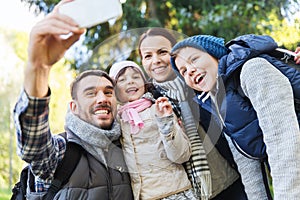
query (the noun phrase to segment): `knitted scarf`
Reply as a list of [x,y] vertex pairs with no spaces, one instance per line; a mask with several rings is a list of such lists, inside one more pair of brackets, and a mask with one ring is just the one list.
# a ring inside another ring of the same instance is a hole
[[150,107],[152,104],[151,100],[143,98],[142,98],[131,102],[130,102],[120,107],[118,113],[124,121],[129,123],[131,128],[131,133],[133,134],[137,134],[140,129],[144,127],[144,123],[140,117],[138,113]]
[[168,96],[179,101],[179,105],[181,109],[181,117],[183,121],[183,125],[186,133],[190,140],[192,149],[192,153],[189,161],[185,163],[185,168],[188,174],[188,176],[198,196],[201,196],[201,200],[208,200],[212,193],[212,184],[211,175],[202,141],[198,133],[195,121],[193,115],[191,115],[192,111],[188,102],[186,98],[188,95],[188,91],[187,87],[184,82],[181,78],[178,77],[172,81],[169,81],[161,83],[154,82],[155,85],[159,85],[163,89],[164,89]]
[[119,139],[121,135],[121,131],[119,123],[115,121],[112,126],[111,130],[105,130],[92,125],[82,120],[75,115],[70,111],[68,111],[66,115],[66,120],[65,118],[66,124],[65,129],[71,131],[75,136],[79,138],[80,144],[86,151],[93,155],[96,159],[100,161],[106,165],[106,162],[103,151],[108,149],[112,142]]

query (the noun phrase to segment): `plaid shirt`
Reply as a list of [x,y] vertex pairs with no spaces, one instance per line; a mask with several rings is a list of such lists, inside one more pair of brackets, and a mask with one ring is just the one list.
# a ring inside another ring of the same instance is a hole
[[48,189],[53,178],[54,173],[58,163],[62,158],[65,152],[66,146],[66,142],[64,138],[60,136],[52,136],[50,131],[48,119],[50,95],[48,97],[42,98],[29,97],[24,90],[23,90],[15,106],[14,113],[14,119],[17,136],[17,153],[23,160],[29,163],[32,171],[35,176],[35,192],[43,192]]

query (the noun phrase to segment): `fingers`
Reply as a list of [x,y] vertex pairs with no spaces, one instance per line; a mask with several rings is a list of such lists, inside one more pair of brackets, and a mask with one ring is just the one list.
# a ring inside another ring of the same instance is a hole
[[167,97],[159,97],[156,101],[156,108],[159,113],[164,116],[170,115],[172,112],[172,107]]
[[297,63],[295,64],[300,64],[300,47],[297,47],[295,51],[296,55],[297,54],[294,59],[294,61]]
[[35,33],[43,35],[44,34],[49,34],[66,35],[70,33],[81,34],[85,31],[81,29],[80,29],[78,25],[73,19],[66,15],[59,13],[59,10],[60,6],[66,3],[73,1],[74,0],[62,0],[55,6],[53,11],[50,13],[42,20],[35,25],[32,31]]
[[81,30],[83,31],[79,33],[75,33],[73,34],[65,40],[63,41],[64,45],[65,48],[67,49],[71,46],[77,41],[78,41],[82,33],[84,33],[84,29]]
[[38,24],[37,23],[37,28],[40,28],[41,33],[43,33],[47,32],[50,34],[67,34],[71,32],[76,33],[80,33],[81,31],[77,24],[74,20],[67,16],[59,13],[50,13],[47,17]]

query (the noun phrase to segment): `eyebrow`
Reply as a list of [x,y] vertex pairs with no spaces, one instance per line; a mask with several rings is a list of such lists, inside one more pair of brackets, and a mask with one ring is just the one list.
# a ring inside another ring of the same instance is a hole
[[[148,49],[144,51],[145,54],[149,53],[147,54],[152,53],[152,49],[155,49],[155,52],[159,52],[165,50],[169,51],[168,50],[168,47],[163,47],[156,49],[158,48],[152,47],[148,47],[150,48],[142,48],[144,49]],[[149,49],[151,50],[148,50]]]
[[112,86],[106,86],[105,89],[115,90],[114,89],[114,87]]
[[159,48],[157,51],[159,52],[164,51],[168,51],[169,53],[169,49],[166,47],[161,47],[163,48]]
[[193,53],[192,54],[191,53],[189,57],[188,55],[187,61],[190,61],[192,58],[193,56],[194,58],[195,54],[197,55],[197,53]]
[[[97,87],[94,86],[93,86],[86,88],[82,91],[85,92],[91,90],[93,90]],[[108,90],[106,89],[110,90],[114,90],[114,87],[109,85],[108,85],[106,86],[105,86],[104,90]]]
[[193,53],[187,57],[188,58],[184,60],[187,62],[188,64],[195,55],[197,56],[199,55],[195,52]]

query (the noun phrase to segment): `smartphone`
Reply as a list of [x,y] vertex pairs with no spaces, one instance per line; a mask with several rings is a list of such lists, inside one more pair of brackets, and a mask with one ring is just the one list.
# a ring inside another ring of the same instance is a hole
[[75,20],[79,25],[82,28],[88,28],[93,26],[99,24],[106,22],[112,19],[117,19],[121,17],[123,13],[122,8],[122,4],[121,6],[120,0],[75,0],[64,4],[60,6],[59,11],[59,12],[68,16]]

